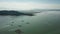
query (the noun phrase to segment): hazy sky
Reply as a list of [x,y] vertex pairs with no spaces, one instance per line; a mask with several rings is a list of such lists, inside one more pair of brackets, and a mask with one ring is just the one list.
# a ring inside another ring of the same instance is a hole
[[60,9],[60,0],[0,0],[0,10],[6,9],[11,10],[24,10],[37,9]]

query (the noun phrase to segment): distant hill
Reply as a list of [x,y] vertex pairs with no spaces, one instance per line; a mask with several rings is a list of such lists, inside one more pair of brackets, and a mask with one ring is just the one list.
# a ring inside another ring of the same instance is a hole
[[33,14],[25,13],[17,11],[11,10],[7,11],[9,10],[1,10],[0,13],[0,15],[3,15],[1,16],[5,15],[16,16],[25,15],[29,16],[33,16]]

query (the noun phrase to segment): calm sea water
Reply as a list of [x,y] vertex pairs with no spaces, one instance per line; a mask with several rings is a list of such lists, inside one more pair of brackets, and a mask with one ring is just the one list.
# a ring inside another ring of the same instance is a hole
[[[60,33],[60,11],[45,11],[47,12],[42,12],[35,15],[37,16],[0,16],[0,33],[3,34],[18,34],[14,31],[17,29],[19,29],[23,32],[25,32],[21,34],[56,34]],[[21,25],[21,27],[18,26]]]

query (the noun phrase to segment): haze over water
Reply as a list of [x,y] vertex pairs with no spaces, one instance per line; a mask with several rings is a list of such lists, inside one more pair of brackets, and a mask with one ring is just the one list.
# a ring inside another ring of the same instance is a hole
[[[34,14],[36,15],[34,16],[0,16],[0,34],[18,34],[15,32],[13,32],[17,29],[21,29],[24,33],[21,34],[56,34],[60,33],[60,11],[41,11],[41,13]],[[15,10],[23,12],[23,11],[27,11],[28,10],[29,11],[30,10],[32,12],[31,10],[35,10],[38,11],[36,10],[47,9],[60,9],[60,0],[0,0],[0,10]],[[21,27],[17,25],[19,25],[23,26]],[[12,22],[14,22],[13,24],[12,26]],[[20,10],[24,10],[22,11]],[[27,24],[26,25],[26,23],[27,23]]]

